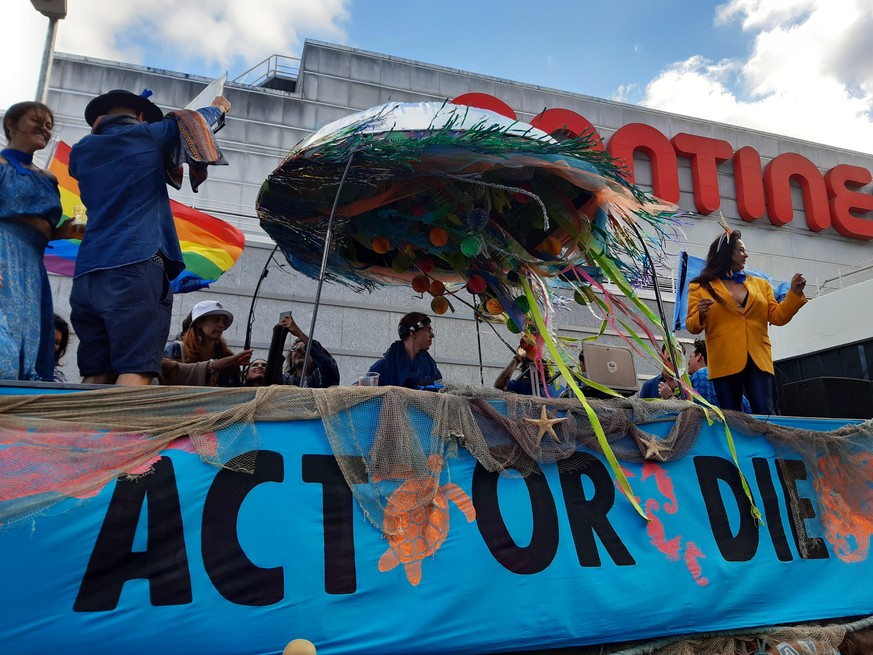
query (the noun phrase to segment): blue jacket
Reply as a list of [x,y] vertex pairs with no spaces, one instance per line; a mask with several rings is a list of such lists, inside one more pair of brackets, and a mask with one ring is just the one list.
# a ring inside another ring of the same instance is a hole
[[[340,384],[340,374],[335,358],[316,340],[311,340],[310,356],[313,367],[312,372],[305,377],[306,388],[325,388]],[[283,375],[284,385],[303,386],[301,378],[293,368],[291,372]]]
[[416,389],[422,386],[432,385],[435,381],[441,379],[442,375],[432,357],[425,351],[419,351],[414,360],[410,359],[401,340],[397,340],[390,346],[381,359],[376,362],[370,367],[369,372],[379,372],[379,386],[399,386]]
[[[74,278],[98,270],[115,268],[147,260],[158,252],[162,253],[168,278],[172,280],[185,268],[172,214],[165,179],[165,158],[178,145],[180,136],[176,120],[172,117],[153,123],[138,123],[126,115],[110,115],[102,118],[92,133],[80,140],[71,150],[69,172],[78,181],[82,200],[87,209],[87,228],[77,256]],[[217,122],[221,114],[219,107],[208,107],[198,110],[211,126]]]
[[643,383],[638,394],[640,398],[660,398],[660,394],[658,392],[658,384],[664,380],[663,373],[659,373],[659,374]]
[[[533,375],[541,395],[546,396],[542,391],[542,382],[540,378],[539,373],[535,368],[531,368],[527,373],[523,373],[518,377],[510,381],[507,385],[506,390],[520,395],[533,395],[533,387],[531,383],[531,375]],[[554,384],[548,384],[549,397],[554,398],[562,397],[562,388]],[[567,397],[576,397],[571,395]],[[579,385],[584,387],[586,385]]]

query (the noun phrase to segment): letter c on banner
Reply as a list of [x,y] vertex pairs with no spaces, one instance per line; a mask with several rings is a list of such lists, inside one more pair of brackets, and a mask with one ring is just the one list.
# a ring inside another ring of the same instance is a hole
[[214,587],[226,599],[236,604],[250,606],[264,606],[278,603],[284,596],[284,575],[282,567],[262,568],[254,564],[245,554],[237,532],[238,517],[243,503],[249,492],[259,485],[268,482],[282,482],[284,478],[284,462],[281,453],[261,449],[257,454],[255,469],[251,474],[233,469],[233,462],[252,456],[249,452],[229,461],[227,467],[218,471],[207,494],[203,511],[201,532],[203,564]]

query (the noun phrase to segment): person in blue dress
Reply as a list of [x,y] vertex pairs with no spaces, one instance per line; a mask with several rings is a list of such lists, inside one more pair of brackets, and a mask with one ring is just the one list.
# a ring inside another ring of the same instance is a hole
[[51,291],[43,260],[45,249],[51,239],[81,237],[82,227],[69,221],[61,226],[62,210],[57,180],[53,174],[34,165],[33,154],[49,145],[55,118],[48,106],[38,102],[22,102],[11,105],[3,118],[3,128],[8,146],[0,152],[0,380],[53,381],[55,365],[54,332],[54,315]]

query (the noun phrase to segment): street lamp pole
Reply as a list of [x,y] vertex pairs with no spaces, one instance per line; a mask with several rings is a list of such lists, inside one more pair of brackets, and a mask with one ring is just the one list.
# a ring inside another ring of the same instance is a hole
[[36,100],[45,103],[47,99],[48,87],[54,56],[54,48],[59,20],[65,18],[67,11],[66,0],[31,0],[32,5],[38,11],[50,19],[44,49],[37,88]]

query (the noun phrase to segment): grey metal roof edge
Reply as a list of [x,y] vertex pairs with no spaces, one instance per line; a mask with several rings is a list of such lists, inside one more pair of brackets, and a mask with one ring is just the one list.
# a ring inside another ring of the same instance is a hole
[[777,139],[808,146],[869,157],[873,154],[810,141],[787,135],[779,134],[707,119],[654,109],[640,105],[632,104],[544,86],[516,81],[409,59],[342,45],[307,38],[304,43],[304,52],[307,45],[322,47],[379,58],[395,62],[409,64],[438,71],[459,74],[480,79],[548,93],[569,98],[608,104],[623,109],[630,109],[656,116],[674,118],[704,125],[721,127],[743,133]]

